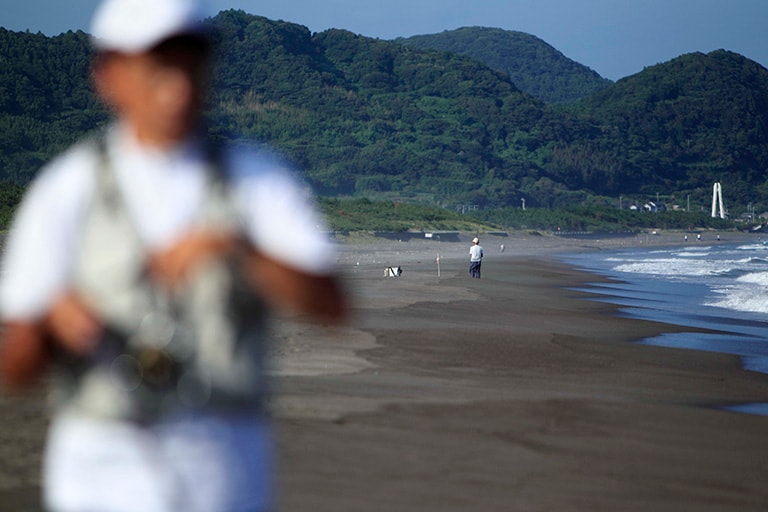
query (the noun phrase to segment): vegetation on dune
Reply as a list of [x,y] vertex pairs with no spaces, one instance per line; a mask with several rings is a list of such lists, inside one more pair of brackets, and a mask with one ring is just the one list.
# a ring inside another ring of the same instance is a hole
[[333,231],[371,231],[394,232],[417,231],[421,232],[434,231],[485,231],[498,229],[492,223],[445,209],[414,204],[410,204],[391,201],[372,201],[368,199],[340,199],[322,198],[318,204],[328,220],[329,226]]
[[659,229],[676,230],[714,229],[723,231],[737,229],[738,225],[731,221],[712,217],[703,213],[681,212],[672,211],[652,213],[594,206],[592,207],[582,207],[547,209],[504,209],[480,211],[472,214],[477,219],[488,224],[499,226],[504,229],[517,230],[532,229],[555,232],[559,231],[574,232],[594,231],[609,232],[634,231]]
[[338,232],[361,231],[380,231],[395,232],[416,231],[421,232],[438,231],[487,232],[503,230],[515,231],[524,230],[536,230],[544,232],[578,232],[591,231],[614,232],[660,229],[677,230],[712,229],[723,231],[737,229],[738,225],[731,221],[711,217],[703,213],[671,212],[651,213],[596,206],[567,208],[529,209],[513,208],[475,211],[463,214],[438,208],[387,201],[373,201],[366,199],[325,199],[320,200],[320,206],[328,221],[330,229]]

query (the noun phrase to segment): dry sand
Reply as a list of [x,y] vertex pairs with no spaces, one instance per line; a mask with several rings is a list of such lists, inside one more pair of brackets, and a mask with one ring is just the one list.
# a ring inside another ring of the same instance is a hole
[[[584,299],[590,295],[572,290],[598,278],[559,263],[553,253],[624,246],[683,243],[682,235],[644,235],[630,238],[578,239],[518,234],[507,237],[481,237],[486,253],[481,281],[467,278],[468,234],[460,242],[368,240],[339,244],[339,260],[350,294],[353,313],[347,326],[326,329],[281,319],[275,349],[276,396],[273,404],[278,431],[280,511],[681,511],[768,510],[768,417],[719,411],[717,405],[745,402],[768,402],[768,376],[741,370],[737,357],[637,345],[633,341],[678,327],[619,317],[611,305]],[[39,454],[46,420],[40,391],[32,397],[0,400],[0,511],[37,510]],[[383,278],[383,268],[388,265],[403,266],[401,278]],[[738,236],[722,234],[722,244]]]

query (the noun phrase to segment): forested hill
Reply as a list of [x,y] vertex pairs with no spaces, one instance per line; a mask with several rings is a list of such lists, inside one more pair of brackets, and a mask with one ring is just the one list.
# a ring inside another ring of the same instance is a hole
[[[711,194],[712,178],[722,180],[724,191],[741,191],[728,198],[732,209],[738,201],[768,206],[766,136],[768,109],[765,102],[767,70],[741,56],[725,52],[687,55],[622,80],[595,96],[571,105],[550,106],[519,90],[508,76],[471,58],[452,53],[420,50],[409,45],[369,38],[338,29],[313,34],[303,26],[249,15],[241,11],[225,11],[214,17],[220,56],[215,72],[214,95],[209,114],[214,135],[224,138],[243,137],[267,140],[301,166],[320,195],[385,197],[443,205],[472,204],[480,207],[529,206],[564,206],[661,193],[691,198],[692,204],[705,204]],[[93,99],[88,81],[88,39],[81,31],[54,37],[0,30],[0,178],[26,183],[53,152],[107,121],[107,114]]]
[[578,106],[580,113],[598,119],[604,130],[600,145],[610,151],[621,148],[621,157],[636,188],[672,193],[676,190],[710,186],[714,181],[722,181],[729,195],[751,201],[766,197],[768,191],[768,70],[757,63],[735,53],[719,50],[708,54],[698,53],[687,54],[668,62],[647,68],[642,72],[619,81],[612,87],[580,102]]
[[325,195],[385,195],[441,202],[466,201],[484,205],[501,205],[517,201],[522,187],[531,186],[543,176],[533,160],[537,152],[543,152],[552,138],[568,137],[574,128],[565,126],[571,117],[547,111],[541,103],[518,90],[507,77],[465,56],[424,51],[335,29],[313,35],[304,27],[230,11],[218,14],[216,22],[221,34],[222,66],[217,75],[218,102],[214,109],[215,125],[274,142],[307,169],[316,188]]
[[12,32],[0,28],[0,178],[25,182],[34,171],[54,153],[66,147],[75,138],[106,118],[106,113],[95,99],[88,78],[90,53],[87,33],[71,32],[49,38],[40,33]]
[[523,32],[483,27],[465,27],[454,30],[446,31],[440,33],[399,38],[394,41],[424,49],[431,49],[451,52],[469,56],[500,72],[506,73],[518,88],[545,102],[554,103],[572,102],[609,87],[613,82],[601,77],[597,72],[564,56],[561,52],[537,37]]

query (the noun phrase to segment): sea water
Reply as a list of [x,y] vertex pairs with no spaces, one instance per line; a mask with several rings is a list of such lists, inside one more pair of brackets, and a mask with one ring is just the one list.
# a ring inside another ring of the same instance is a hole
[[[667,248],[637,248],[568,255],[564,260],[578,267],[615,279],[611,282],[593,284],[586,291],[599,292],[598,299],[618,305],[623,313],[633,317],[716,331],[712,333],[691,332],[669,333],[639,341],[643,344],[726,353],[739,356],[745,369],[768,374],[768,246],[755,239],[755,243],[738,244],[693,242],[686,245]],[[768,404],[750,404],[732,409],[768,415]]]

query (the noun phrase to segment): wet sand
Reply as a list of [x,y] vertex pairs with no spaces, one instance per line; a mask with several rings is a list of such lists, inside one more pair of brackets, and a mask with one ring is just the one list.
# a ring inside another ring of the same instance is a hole
[[[354,311],[347,326],[323,329],[286,319],[279,322],[275,347],[276,394],[273,405],[278,434],[280,510],[287,511],[497,511],[723,511],[768,510],[768,417],[723,412],[717,405],[747,402],[768,402],[768,376],[741,370],[735,356],[636,345],[631,341],[678,329],[673,326],[620,317],[611,305],[589,300],[590,294],[572,290],[598,278],[558,263],[554,253],[620,246],[681,243],[679,235],[605,240],[573,239],[522,234],[505,237],[482,237],[486,255],[482,280],[471,280],[466,273],[469,234],[457,243],[356,240],[339,245],[339,263],[344,272]],[[29,398],[0,401],[0,510],[37,510],[39,460],[45,421],[41,391]],[[403,266],[401,278],[384,278],[382,269],[387,265]]]

